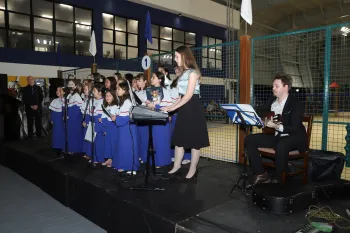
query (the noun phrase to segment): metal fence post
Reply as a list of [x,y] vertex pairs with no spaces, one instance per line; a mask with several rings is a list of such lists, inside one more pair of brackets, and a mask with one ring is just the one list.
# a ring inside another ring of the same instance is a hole
[[332,43],[331,45],[332,37],[332,31],[331,27],[326,27],[325,40],[325,47],[324,68],[324,97],[323,95],[324,102],[323,113],[322,134],[322,150],[327,150],[328,125],[328,121],[329,101],[329,91],[330,79],[331,59],[331,49]]

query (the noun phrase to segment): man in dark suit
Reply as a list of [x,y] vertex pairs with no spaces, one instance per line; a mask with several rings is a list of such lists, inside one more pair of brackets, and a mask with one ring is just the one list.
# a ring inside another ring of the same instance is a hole
[[35,119],[36,134],[37,138],[42,136],[42,123],[41,116],[43,96],[41,88],[39,86],[35,85],[34,79],[32,76],[28,76],[27,79],[28,84],[27,86],[23,88],[23,102],[25,105],[25,109],[27,118],[28,132],[28,136],[29,138],[33,137],[33,119]]
[[302,123],[302,121],[304,114],[304,104],[298,99],[290,94],[289,95],[292,85],[292,81],[289,76],[282,74],[275,76],[273,84],[273,91],[274,97],[269,100],[260,110],[260,116],[264,116],[268,112],[274,112],[276,115],[281,114],[281,123],[276,123],[272,118],[266,119],[266,126],[274,130],[274,135],[261,134],[251,134],[245,138],[245,149],[254,173],[255,173],[253,184],[264,183],[271,182],[270,178],[263,168],[262,161],[258,148],[275,148],[275,158],[276,172],[274,182],[280,182],[282,178],[282,173],[287,169],[288,163],[288,155],[290,151],[297,150],[301,152],[305,151],[307,146],[307,137],[305,128]]

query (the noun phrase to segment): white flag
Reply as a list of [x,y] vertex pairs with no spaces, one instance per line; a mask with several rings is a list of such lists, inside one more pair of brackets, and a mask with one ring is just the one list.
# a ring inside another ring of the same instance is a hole
[[96,50],[96,45],[95,34],[93,30],[92,32],[90,44],[89,51],[91,54],[91,55],[95,56],[97,51]]
[[244,20],[249,24],[252,25],[252,9],[251,0],[242,0],[241,7],[241,15]]

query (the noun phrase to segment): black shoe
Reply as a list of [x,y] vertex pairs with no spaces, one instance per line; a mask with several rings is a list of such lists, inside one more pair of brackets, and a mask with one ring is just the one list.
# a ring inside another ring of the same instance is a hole
[[196,183],[197,182],[197,178],[199,173],[198,168],[195,173],[191,178],[186,178],[185,176],[184,181],[187,183]]
[[173,180],[180,180],[182,179],[182,175],[181,168],[179,168],[176,172],[172,173],[168,173],[168,172],[163,175],[163,178]]
[[253,179],[253,183],[252,181],[253,185],[254,185],[262,183],[269,183],[271,181],[267,173],[266,172],[264,173],[259,175],[255,175]]

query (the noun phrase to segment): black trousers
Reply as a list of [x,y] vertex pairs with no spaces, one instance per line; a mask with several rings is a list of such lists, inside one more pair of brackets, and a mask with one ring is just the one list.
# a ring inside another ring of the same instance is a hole
[[258,148],[264,147],[265,148],[275,148],[275,159],[276,171],[275,178],[281,181],[283,171],[286,171],[288,164],[288,156],[289,152],[295,150],[299,150],[299,152],[305,152],[307,145],[307,140],[306,135],[284,136],[285,137],[263,134],[250,134],[245,139],[245,149],[254,173],[258,175],[263,174],[264,172],[262,161]]
[[36,136],[41,137],[42,135],[42,125],[41,112],[41,108],[39,108],[36,110],[34,110],[30,108],[26,108],[26,113],[28,129],[28,137],[33,137],[33,121],[35,118]]

